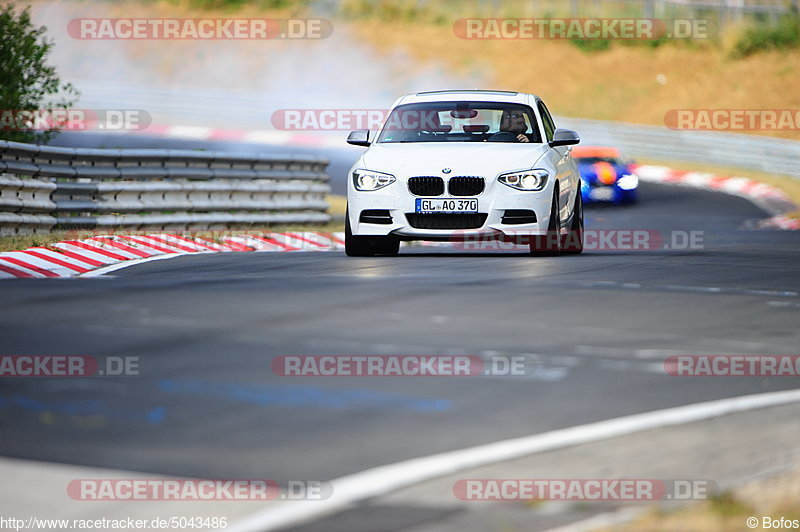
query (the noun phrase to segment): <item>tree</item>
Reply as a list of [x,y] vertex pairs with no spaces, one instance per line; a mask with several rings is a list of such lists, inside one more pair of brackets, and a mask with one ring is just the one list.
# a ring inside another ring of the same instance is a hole
[[12,3],[0,8],[0,138],[21,142],[46,142],[58,128],[56,124],[50,123],[48,127],[41,130],[37,129],[18,130],[20,125],[29,128],[32,124],[20,124],[21,111],[34,112],[70,108],[80,95],[70,83],[62,83],[56,72],[55,68],[47,63],[47,57],[55,43],[45,37],[46,26],[36,27],[31,20],[29,6],[17,14]]

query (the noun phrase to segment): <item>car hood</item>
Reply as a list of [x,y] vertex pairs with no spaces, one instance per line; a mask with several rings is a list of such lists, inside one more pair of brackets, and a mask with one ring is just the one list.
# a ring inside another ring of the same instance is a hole
[[541,144],[524,145],[513,143],[440,143],[386,143],[373,145],[361,158],[360,166],[366,169],[394,174],[399,177],[407,177],[421,175],[442,175],[443,169],[450,168],[449,176],[468,175],[478,175],[490,178],[502,173],[532,168],[547,151],[547,145]]

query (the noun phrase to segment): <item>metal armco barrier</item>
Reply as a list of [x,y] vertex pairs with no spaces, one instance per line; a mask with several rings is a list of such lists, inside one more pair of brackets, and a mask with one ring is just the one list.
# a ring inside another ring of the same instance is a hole
[[560,117],[556,117],[557,126],[577,130],[584,144],[598,144],[618,147],[630,155],[655,159],[666,162],[683,161],[749,169],[800,178],[800,142],[778,138],[734,133],[672,130],[662,126],[650,126],[616,122]]
[[78,228],[171,229],[217,229],[247,227],[255,225],[325,223],[330,220],[325,197],[329,190],[326,158],[306,155],[237,154],[183,150],[93,149],[53,147],[0,141],[0,234],[5,235]]

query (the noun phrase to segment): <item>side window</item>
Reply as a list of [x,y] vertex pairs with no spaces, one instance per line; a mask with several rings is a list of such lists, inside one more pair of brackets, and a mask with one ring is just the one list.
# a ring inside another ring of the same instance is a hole
[[547,141],[552,141],[555,129],[555,125],[553,120],[548,110],[543,102],[539,101],[538,105],[538,109],[543,121],[543,126],[545,130]]

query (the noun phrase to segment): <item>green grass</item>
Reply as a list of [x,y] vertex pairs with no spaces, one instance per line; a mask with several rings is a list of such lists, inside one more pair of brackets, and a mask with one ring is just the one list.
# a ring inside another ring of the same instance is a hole
[[722,518],[727,519],[739,516],[748,516],[753,514],[753,509],[736,498],[732,492],[728,491],[724,491],[712,496],[708,499],[709,509],[712,513]]
[[193,9],[205,11],[210,11],[233,12],[246,7],[254,7],[262,11],[284,10],[288,8],[303,9],[311,3],[310,0],[171,0],[172,3],[177,4],[184,3]]
[[20,235],[4,236],[0,237],[0,252],[20,250],[32,247],[46,246],[53,243],[73,238],[73,234],[65,231],[57,231],[59,232],[44,233],[25,235]]
[[773,50],[791,49],[800,46],[800,15],[795,14],[782,17],[777,25],[760,24],[747,29],[734,45],[732,56],[736,58],[742,58],[758,53]]
[[612,43],[610,39],[570,39],[570,43],[577,48],[587,53],[604,51],[609,49]]

